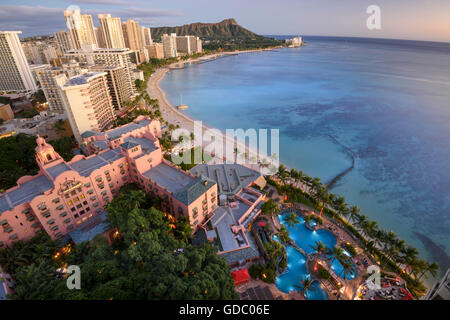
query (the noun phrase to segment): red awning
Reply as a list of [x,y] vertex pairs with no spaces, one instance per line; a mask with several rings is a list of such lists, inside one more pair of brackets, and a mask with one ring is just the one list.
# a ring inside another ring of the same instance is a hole
[[266,225],[266,223],[262,221],[257,224],[261,227],[265,227]]
[[235,286],[241,284],[246,283],[250,280],[250,276],[247,269],[239,269],[241,270],[234,271],[231,273],[232,277],[234,280],[234,284]]

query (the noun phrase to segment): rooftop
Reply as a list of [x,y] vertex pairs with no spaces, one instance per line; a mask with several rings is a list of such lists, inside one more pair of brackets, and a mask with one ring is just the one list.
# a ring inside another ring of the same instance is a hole
[[134,122],[132,122],[126,125],[110,130],[106,132],[106,136],[109,140],[112,137],[119,137],[126,133],[146,126],[151,123],[146,119],[142,119],[142,120]]
[[63,162],[59,164],[54,166],[47,169],[46,170],[52,178],[53,180],[56,179],[57,176],[64,172],[72,170],[65,162]]
[[40,175],[35,178],[20,185],[20,187],[1,196],[0,197],[0,214],[5,211],[12,209],[17,206],[21,204],[32,200],[37,196],[42,194],[47,191],[53,188],[53,183],[44,175]]
[[142,150],[145,152],[152,152],[156,150],[157,150],[157,148],[154,143],[155,142],[146,138],[136,138],[128,137],[123,140],[126,142],[131,143],[136,145],[140,145]]
[[68,79],[65,85],[66,86],[74,86],[86,84],[92,79],[105,74],[104,72],[91,72],[80,75],[78,75]]
[[249,185],[261,175],[260,173],[239,164],[199,164],[190,170],[191,174],[199,176],[202,175],[217,182],[218,186],[219,194],[234,195],[243,188]]
[[163,188],[166,187],[169,192],[177,192],[181,190],[195,180],[193,178],[185,173],[162,162],[160,164],[145,172],[143,175],[150,178]]
[[109,161],[114,161],[120,159],[124,157],[120,152],[120,151],[117,147],[116,149],[112,149],[88,159],[85,158],[70,164],[71,167],[81,175],[85,177],[89,176],[93,171],[100,168],[105,165],[107,165]]

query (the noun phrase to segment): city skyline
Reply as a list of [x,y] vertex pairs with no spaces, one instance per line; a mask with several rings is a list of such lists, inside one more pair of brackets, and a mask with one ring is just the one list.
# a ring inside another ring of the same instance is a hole
[[[79,6],[82,13],[92,15],[95,27],[99,25],[97,14],[110,14],[125,21],[131,19],[146,27],[171,26],[200,22],[217,22],[227,18],[235,18],[243,27],[263,35],[284,35],[291,34],[382,38],[450,42],[450,23],[445,13],[450,11],[450,2],[443,0],[438,0],[431,3],[421,0],[407,1],[401,0],[394,3],[384,0],[375,2],[350,0],[344,3],[328,0],[323,0],[321,4],[287,0],[274,2],[266,0],[256,2],[250,1],[243,4],[233,0],[223,3],[211,4],[203,0],[187,2],[175,1],[154,1],[150,4],[139,1],[111,0],[80,0],[66,1],[44,0],[34,7],[29,1],[19,0],[13,5],[0,3],[0,30],[22,30],[22,37],[52,34],[65,28],[65,21],[61,13],[71,5]],[[366,21],[369,16],[366,12],[367,7],[374,4],[381,8],[381,30],[367,30]]]

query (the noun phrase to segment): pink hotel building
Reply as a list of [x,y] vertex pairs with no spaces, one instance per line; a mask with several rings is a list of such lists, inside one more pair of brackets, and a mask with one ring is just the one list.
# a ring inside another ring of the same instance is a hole
[[103,212],[107,203],[118,194],[119,188],[126,183],[135,183],[148,193],[159,197],[163,200],[164,210],[176,216],[183,215],[188,216],[194,231],[217,208],[217,183],[207,178],[196,177],[180,169],[163,158],[158,138],[161,134],[160,121],[141,116],[132,123],[100,133],[86,132],[82,133],[83,147],[91,156],[76,155],[70,162],[65,162],[59,154],[41,137],[37,137],[36,160],[40,169],[38,175],[21,177],[16,186],[5,191],[0,197],[0,248],[20,239],[29,239],[43,229],[53,239],[61,238],[86,221],[95,217]]
[[74,233],[83,232],[86,225],[97,225],[108,202],[117,195],[121,186],[128,183],[135,183],[148,194],[161,198],[164,211],[176,217],[181,215],[188,216],[193,231],[205,240],[220,242],[218,254],[223,255],[230,264],[245,260],[254,259],[259,256],[258,250],[248,231],[252,222],[259,214],[264,195],[250,186],[252,185],[265,186],[264,177],[258,172],[236,164],[200,164],[193,168],[189,174],[163,158],[158,138],[162,136],[160,122],[141,115],[133,122],[105,132],[96,132],[88,131],[81,134],[83,151],[90,156],[76,155],[70,162],[65,162],[57,152],[41,137],[37,137],[36,161],[40,169],[38,175],[21,177],[15,186],[0,195],[0,248],[22,239],[26,240],[43,230],[54,240],[69,235],[73,240]]

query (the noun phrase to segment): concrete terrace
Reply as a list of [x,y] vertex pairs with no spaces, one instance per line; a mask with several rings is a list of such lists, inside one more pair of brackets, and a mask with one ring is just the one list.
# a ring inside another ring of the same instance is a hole
[[143,119],[141,120],[136,122],[132,122],[128,124],[106,132],[106,135],[107,139],[113,139],[134,130],[139,129],[146,126],[150,124],[149,120]]
[[260,173],[238,164],[216,164],[212,165],[204,164],[199,164],[190,170],[191,174],[199,176],[202,175],[217,182],[218,184],[219,194],[234,195],[243,188],[248,186],[260,176]]
[[41,175],[29,181],[24,183],[18,188],[5,194],[0,197],[0,213],[14,208],[14,207],[26,202],[30,201],[36,197],[53,188],[53,183],[49,180],[47,176]]
[[160,186],[164,188],[165,187],[170,192],[177,192],[181,190],[185,187],[190,183],[194,181],[195,179],[188,175],[162,162],[162,163],[143,173],[144,176],[150,178]]
[[115,161],[124,157],[120,152],[120,148],[115,148],[117,149],[112,149],[88,159],[83,159],[70,164],[71,168],[76,171],[81,175],[87,178],[93,171],[106,165],[111,161]]

